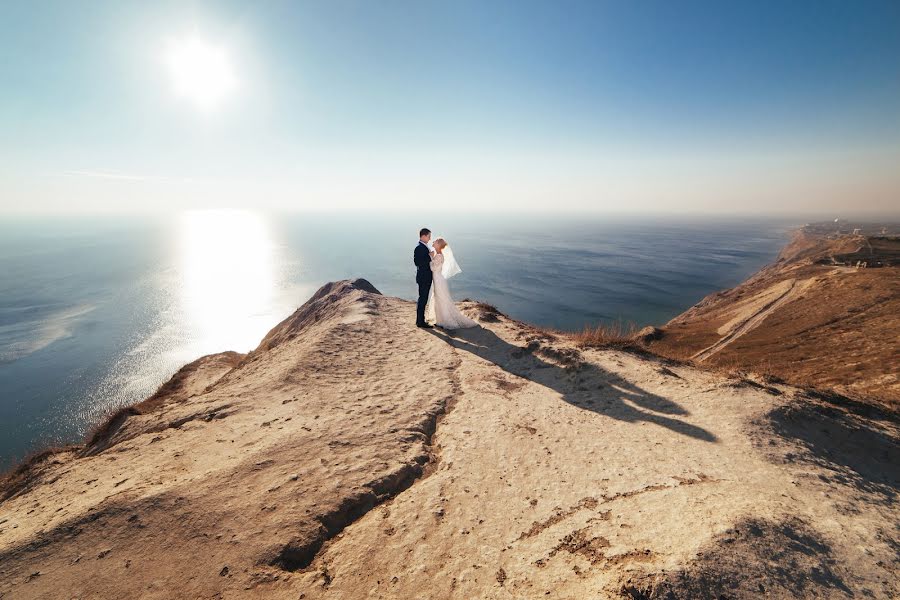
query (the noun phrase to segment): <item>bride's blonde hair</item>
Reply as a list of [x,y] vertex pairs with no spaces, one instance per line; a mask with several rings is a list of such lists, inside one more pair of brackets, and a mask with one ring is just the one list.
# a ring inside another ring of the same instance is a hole
[[446,241],[442,238],[440,238],[435,241],[433,245],[438,249],[442,249],[446,247],[448,245]]

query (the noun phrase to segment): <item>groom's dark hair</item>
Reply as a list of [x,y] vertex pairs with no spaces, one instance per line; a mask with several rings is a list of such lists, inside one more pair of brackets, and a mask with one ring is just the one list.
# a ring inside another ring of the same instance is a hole
[[420,237],[430,234],[431,232],[432,231],[427,228],[422,228],[420,231]]

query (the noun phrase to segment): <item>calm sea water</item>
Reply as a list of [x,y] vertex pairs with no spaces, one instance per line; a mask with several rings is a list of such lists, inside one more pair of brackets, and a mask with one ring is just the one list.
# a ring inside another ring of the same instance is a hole
[[252,349],[269,329],[299,306],[325,281],[364,276],[384,293],[412,299],[416,292],[411,254],[422,224],[447,237],[464,272],[450,282],[455,298],[471,297],[490,302],[517,319],[570,330],[601,320],[622,320],[643,324],[662,324],[713,291],[735,285],[776,256],[793,222],[615,218],[462,218],[434,216],[428,219],[340,215],[276,216],[234,211],[194,211],[162,219],[8,220],[0,223],[0,466],[43,444],[77,441],[107,411],[148,396],[182,364],[214,351]]

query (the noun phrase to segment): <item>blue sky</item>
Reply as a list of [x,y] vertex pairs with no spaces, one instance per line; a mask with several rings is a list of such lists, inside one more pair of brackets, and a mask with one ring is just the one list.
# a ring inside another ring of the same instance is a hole
[[[221,206],[311,210],[407,210],[424,202],[473,209],[544,211],[827,212],[852,204],[858,212],[900,212],[900,3],[896,2],[595,2],[29,2],[0,4],[0,212],[123,212]],[[175,92],[164,58],[168,42],[197,38],[224,50],[237,83],[213,110],[198,110]]]

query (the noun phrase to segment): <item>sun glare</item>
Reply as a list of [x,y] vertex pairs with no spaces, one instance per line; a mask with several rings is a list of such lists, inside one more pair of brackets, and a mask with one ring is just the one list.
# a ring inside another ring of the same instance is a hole
[[198,210],[185,212],[181,218],[181,240],[180,244],[183,304],[185,315],[183,338],[191,342],[189,352],[194,356],[220,351],[225,348],[246,351],[255,346],[274,322],[272,317],[275,291],[275,261],[273,244],[265,220],[254,212],[234,210]]
[[207,110],[214,108],[237,87],[237,81],[228,54],[225,49],[197,38],[189,38],[170,41],[166,50],[166,62],[171,75],[175,94],[190,101],[200,109]]

